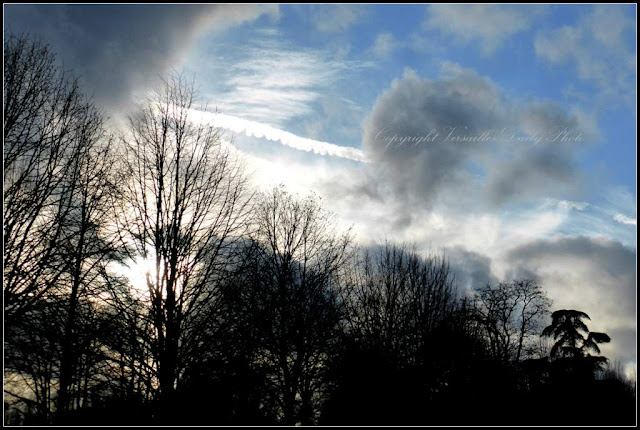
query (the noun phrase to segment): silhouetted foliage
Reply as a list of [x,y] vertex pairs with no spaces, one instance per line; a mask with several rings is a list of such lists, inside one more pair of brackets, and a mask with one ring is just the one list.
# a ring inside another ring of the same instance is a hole
[[[600,345],[612,341],[607,334],[588,331],[586,312],[559,309],[551,314],[551,324],[542,329],[552,303],[541,285],[527,278],[467,289],[459,288],[445,256],[420,252],[419,247],[389,242],[357,250],[349,229],[344,232],[318,196],[296,197],[281,186],[266,192],[252,192],[241,162],[218,130],[192,114],[198,106],[194,84],[177,72],[161,80],[154,94],[145,99],[129,117],[128,128],[112,134],[98,108],[83,95],[77,79],[59,67],[49,47],[39,40],[8,34],[4,44],[4,361],[5,423],[13,425],[513,425],[629,425],[635,422],[635,382],[624,376],[621,367],[600,356]],[[146,283],[139,287],[121,274],[120,266],[147,266]]]
[[68,270],[69,262],[65,247],[70,235],[77,235],[77,231],[64,231],[76,208],[76,200],[83,160],[87,162],[87,151],[95,147],[101,136],[104,119],[92,102],[83,95],[77,79],[56,65],[55,56],[47,45],[29,36],[4,35],[4,152],[3,181],[4,319],[6,324],[12,324],[55,287],[60,277]]
[[539,285],[528,279],[514,281],[510,283],[500,283],[494,287],[488,285],[475,291],[472,317],[483,330],[494,358],[506,362],[511,360],[520,361],[523,351],[527,353],[528,346],[525,342],[531,340],[539,333],[542,319],[549,311],[551,301]]
[[552,337],[555,341],[550,353],[556,377],[566,379],[572,383],[595,378],[596,371],[603,369],[608,360],[606,357],[592,355],[592,353],[600,354],[600,350],[597,344],[610,342],[610,338],[606,333],[590,332],[582,319],[590,319],[586,313],[575,310],[557,310],[552,315],[552,323],[543,330],[543,336]]
[[151,328],[141,340],[148,343],[158,384],[159,398],[166,406],[161,409],[162,414],[168,414],[183,372],[192,360],[197,360],[202,326],[215,306],[217,284],[230,255],[230,249],[246,229],[245,215],[249,196],[241,162],[222,143],[221,131],[209,125],[191,121],[189,114],[197,99],[194,87],[183,75],[175,74],[161,81],[153,97],[144,101],[129,119],[129,131],[121,137],[125,151],[123,160],[127,176],[121,201],[119,229],[127,242],[135,249],[135,256],[152,262],[153,271],[146,274],[148,293],[140,298],[146,308],[142,317],[148,319]]

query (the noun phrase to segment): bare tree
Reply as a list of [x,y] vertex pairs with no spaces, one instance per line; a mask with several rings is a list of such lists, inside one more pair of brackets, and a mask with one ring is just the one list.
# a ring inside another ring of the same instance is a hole
[[255,227],[250,235],[251,241],[246,250],[244,272],[237,286],[245,292],[238,297],[247,304],[242,308],[250,325],[256,329],[252,341],[255,345],[253,365],[265,372],[282,420],[285,424],[309,424],[315,422],[320,397],[323,391],[325,382],[323,378],[333,341],[337,338],[340,316],[337,289],[339,275],[346,268],[350,253],[351,236],[349,232],[339,232],[332,214],[322,208],[318,199],[312,195],[304,199],[296,199],[280,187],[260,198],[255,210]]
[[[114,150],[110,140],[105,138],[104,115],[82,94],[78,81],[55,64],[55,57],[45,45],[28,37],[10,35],[5,42],[4,135],[5,139],[4,190],[5,321],[16,328],[9,332],[9,358],[17,361],[8,367],[20,373],[23,380],[31,379],[26,385],[34,395],[44,422],[49,422],[52,409],[60,419],[70,409],[87,404],[90,381],[100,374],[96,370],[106,358],[100,351],[99,309],[106,306],[99,303],[109,263],[117,257],[116,235],[111,214],[117,195]],[[34,358],[27,339],[46,338],[41,357]],[[41,362],[47,356],[47,366],[34,367],[25,361]],[[53,391],[57,405],[50,405]]]
[[514,281],[510,283],[500,283],[495,286],[488,285],[475,291],[475,296],[472,315],[484,331],[493,357],[505,362],[514,359],[518,362],[521,358],[525,342],[540,333],[542,319],[546,316],[551,305],[551,301],[539,285],[531,280],[526,279]]
[[[65,217],[59,221],[62,223],[59,251],[66,262],[64,270],[57,282],[56,291],[66,302],[65,312],[60,315],[65,320],[62,340],[62,349],[57,410],[58,418],[62,419],[72,405],[70,393],[77,368],[85,357],[78,348],[81,344],[79,336],[94,328],[83,326],[78,314],[78,306],[85,302],[94,312],[105,311],[97,308],[108,308],[108,304],[102,302],[108,290],[110,272],[109,267],[112,262],[122,260],[124,254],[120,248],[119,238],[114,229],[114,205],[119,197],[118,172],[114,167],[117,163],[113,143],[110,139],[101,140],[102,129],[87,129],[87,134],[81,139],[77,141],[75,163],[66,174],[70,209]],[[75,390],[78,399],[83,390],[76,386]],[[83,381],[86,385],[86,378],[75,378],[77,384]],[[90,326],[95,322],[90,318],[85,323]]]
[[154,95],[146,100],[129,120],[130,130],[123,138],[126,168],[128,174],[121,211],[121,229],[129,243],[135,247],[137,254],[153,263],[153,272],[147,273],[148,294],[146,301],[149,319],[154,329],[154,337],[150,339],[162,399],[167,401],[172,397],[185,363],[196,355],[197,321],[216,293],[214,288],[234,242],[243,234],[249,196],[241,162],[223,144],[221,132],[210,125],[192,121],[191,114],[196,105],[196,93],[192,82],[188,82],[184,75],[174,74],[157,86]]
[[372,252],[366,249],[355,263],[343,283],[343,291],[347,296],[344,300],[348,307],[346,331],[357,342],[369,348],[388,353],[394,362],[399,366],[420,363],[428,348],[428,337],[436,327],[444,321],[455,308],[456,289],[454,280],[446,260],[437,256],[422,257],[416,250],[403,245],[385,243]]
[[91,101],[82,95],[78,81],[55,64],[55,57],[47,46],[26,36],[10,35],[5,38],[4,51],[4,205],[4,298],[5,322],[12,323],[22,315],[51,289],[64,271],[66,262],[59,248],[65,219],[71,209],[70,201],[73,185],[68,174],[78,162],[78,142],[94,139],[93,133],[102,126],[103,118]]
[[58,384],[60,356],[60,340],[64,329],[59,315],[64,308],[60,300],[54,296],[47,296],[34,304],[24,313],[24,317],[5,328],[4,371],[4,385],[5,397],[15,409],[29,414],[34,424],[51,424],[55,407],[55,401]]
[[518,344],[516,356],[516,362],[520,361],[525,343],[527,340],[537,337],[542,331],[543,319],[549,312],[552,302],[543,289],[536,283],[530,279],[514,280],[513,285],[514,291],[519,299],[519,316],[518,321],[519,325]]

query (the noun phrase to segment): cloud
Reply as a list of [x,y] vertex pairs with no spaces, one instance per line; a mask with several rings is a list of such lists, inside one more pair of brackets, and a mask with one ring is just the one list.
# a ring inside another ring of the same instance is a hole
[[586,209],[586,208],[590,206],[588,202],[582,202],[563,200],[547,199],[546,203],[551,206],[555,205],[556,206],[562,209],[569,210],[573,210],[582,211]]
[[277,141],[284,145],[300,150],[314,153],[320,155],[325,155],[353,160],[361,162],[367,162],[364,152],[356,148],[341,146],[329,143],[301,137],[285,131],[272,127],[268,125],[231,116],[226,114],[214,113],[192,110],[189,115],[195,121],[208,123],[214,126],[233,131],[236,133],[242,133],[249,137],[262,138],[271,141]]
[[490,54],[500,47],[506,39],[517,33],[528,29],[535,14],[521,7],[498,5],[484,5],[478,4],[472,5],[434,4],[428,7],[426,19],[423,23],[424,30],[437,30],[446,35],[453,36],[455,40],[466,43],[477,41],[481,47],[484,54]]
[[635,357],[635,343],[631,346],[628,337],[618,340],[613,334],[623,332],[635,332],[636,314],[636,251],[623,245],[617,241],[604,238],[593,238],[578,236],[536,240],[519,246],[506,253],[505,260],[512,269],[512,274],[533,273],[538,277],[554,301],[554,309],[576,309],[584,311],[592,318],[588,325],[591,331],[603,331],[612,335],[612,342],[604,352],[613,356]]
[[637,222],[635,218],[631,218],[621,214],[615,214],[613,218],[616,221],[623,224],[636,226]]
[[[637,375],[633,373],[637,366],[637,331],[632,328],[623,328],[621,329],[610,329],[607,333],[612,339],[611,344],[606,344],[602,347],[604,355],[615,360],[619,361],[628,377],[635,378]],[[620,355],[617,358],[610,353],[614,351]]]
[[[616,214],[618,213],[616,209],[612,208],[608,202],[602,202],[603,205],[592,203],[568,201],[553,199],[546,199],[540,210],[552,210],[555,208],[565,214],[566,218],[554,233],[572,236],[607,237],[618,241],[627,247],[636,248],[636,238],[634,234],[630,234],[630,225],[617,222],[613,222]],[[598,199],[592,197],[596,202]]]
[[339,77],[339,67],[331,67],[319,51],[296,51],[285,48],[276,42],[263,41],[245,48],[242,54],[245,58],[232,65],[229,75],[223,85],[228,89],[219,95],[225,111],[238,116],[278,125],[292,118],[308,115],[314,111],[310,105],[319,98],[319,89],[336,81]]
[[444,253],[456,278],[458,285],[469,290],[489,284],[493,285],[498,281],[491,269],[491,260],[488,256],[467,250],[460,246],[445,249]]
[[82,75],[87,91],[94,94],[99,105],[116,108],[128,103],[136,93],[144,92],[157,76],[181,65],[197,40],[209,31],[217,31],[254,20],[266,14],[277,18],[278,7],[271,5],[6,5],[5,10],[5,24],[15,32],[27,31],[44,38],[60,56],[66,68],[73,68],[76,73]]
[[278,32],[266,33],[254,30],[249,32],[246,41],[230,50],[227,45],[213,44],[201,47],[200,61],[195,54],[194,66],[208,76],[216,77],[203,82],[211,98],[217,101],[221,112],[237,117],[266,124],[279,128],[289,128],[289,121],[296,119],[297,123],[315,113],[318,104],[344,79],[368,66],[367,63],[333,58],[334,53],[324,49],[300,48],[293,47],[291,41],[283,40]]
[[378,34],[376,38],[373,45],[370,49],[376,56],[381,57],[387,57],[395,50],[401,45],[392,34],[387,32]]
[[363,125],[363,150],[372,162],[373,179],[383,182],[395,198],[405,203],[407,210],[430,205],[442,198],[455,205],[448,196],[477,195],[471,203],[500,205],[512,201],[525,201],[538,197],[560,197],[565,200],[581,188],[582,173],[576,162],[578,150],[595,138],[597,127],[578,112],[567,111],[548,101],[523,102],[505,95],[490,79],[451,63],[443,63],[443,76],[434,80],[419,77],[415,72],[407,69],[403,77],[392,82],[391,87],[381,94]]
[[364,16],[365,11],[361,6],[355,5],[341,5],[336,4],[332,5],[317,5],[311,10],[312,21],[316,29],[322,32],[331,33],[343,32],[356,23]]
[[534,44],[536,55],[554,66],[566,64],[575,69],[578,78],[599,88],[601,97],[631,104],[635,103],[636,57],[633,46],[635,22],[629,15],[625,5],[594,5],[591,12],[581,17],[574,26],[567,25],[553,29],[540,31],[536,36]]
[[[407,70],[402,78],[394,81],[389,89],[379,96],[370,115],[365,122],[363,132],[363,149],[377,165],[381,176],[387,180],[399,197],[409,198],[415,195],[420,201],[431,200],[443,188],[461,179],[464,160],[478,150],[479,145],[454,144],[447,141],[447,136],[455,137],[468,133],[479,133],[479,129],[500,124],[502,115],[493,109],[499,96],[498,91],[489,81],[473,73],[467,73],[456,78],[436,80],[421,79],[414,71]],[[421,137],[426,139],[431,132],[432,141],[415,141]]]
[[548,101],[546,102],[535,102],[521,107],[516,111],[514,123],[518,126],[513,132],[523,136],[541,137],[548,141],[539,143],[534,140],[527,146],[518,151],[511,152],[514,156],[499,169],[493,169],[488,178],[487,198],[494,203],[498,203],[515,198],[524,200],[542,195],[551,190],[557,195],[569,195],[583,179],[575,160],[576,146],[582,146],[585,140],[594,138],[581,124],[580,117],[571,113]]
[[619,212],[629,213],[633,213],[635,218],[637,207],[636,195],[631,193],[626,187],[618,186],[611,187],[605,191],[603,196],[608,204]]

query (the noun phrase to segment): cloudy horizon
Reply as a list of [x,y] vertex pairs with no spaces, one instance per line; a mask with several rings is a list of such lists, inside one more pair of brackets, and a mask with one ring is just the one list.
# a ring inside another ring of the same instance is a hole
[[390,239],[415,244],[422,252],[441,252],[448,256],[463,286],[469,288],[525,276],[538,280],[554,301],[553,309],[578,309],[590,315],[589,329],[610,333],[613,342],[603,347],[603,355],[620,360],[628,372],[635,371],[636,353],[637,242],[636,153],[636,8],[631,5],[30,5],[5,5],[5,31],[35,34],[50,43],[61,64],[79,74],[84,88],[115,122],[124,118],[138,98],[147,94],[159,75],[178,69],[195,76],[201,104],[217,108],[217,116],[194,111],[194,116],[226,130],[226,137],[245,159],[255,186],[264,189],[283,183],[295,194],[317,193],[344,227],[352,226],[358,242],[364,246]]

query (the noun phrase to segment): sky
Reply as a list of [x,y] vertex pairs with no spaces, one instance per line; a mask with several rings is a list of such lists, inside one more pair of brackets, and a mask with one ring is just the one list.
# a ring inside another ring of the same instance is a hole
[[246,162],[254,185],[264,190],[282,183],[296,194],[316,193],[344,228],[352,227],[358,243],[364,246],[387,240],[416,244],[421,251],[446,254],[462,286],[468,288],[528,276],[540,282],[554,301],[553,309],[578,309],[590,314],[589,329],[609,333],[613,343],[603,346],[603,354],[621,361],[628,370],[636,366],[636,243],[637,215],[636,180],[636,5],[263,5],[4,5],[4,30],[16,33],[28,32],[50,43],[62,65],[80,75],[85,89],[115,122],[126,115],[160,75],[176,70],[194,74],[203,111],[205,105],[217,109],[216,116],[195,110],[193,117],[224,128],[229,141]]

